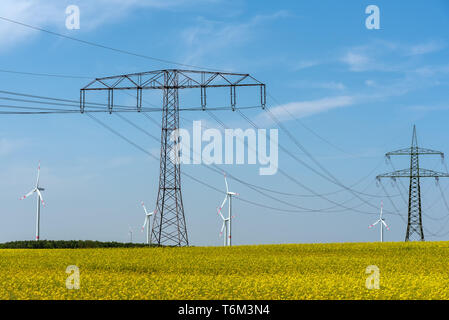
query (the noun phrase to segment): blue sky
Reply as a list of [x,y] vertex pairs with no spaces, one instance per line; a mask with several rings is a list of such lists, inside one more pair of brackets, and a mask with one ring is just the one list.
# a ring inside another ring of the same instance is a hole
[[[38,27],[116,48],[176,62],[223,70],[248,73],[266,84],[270,95],[269,106],[282,122],[319,162],[348,186],[366,178],[353,188],[372,194],[384,195],[375,182],[375,175],[392,170],[382,156],[390,150],[410,146],[413,123],[417,125],[419,145],[449,152],[447,131],[449,72],[449,4],[443,0],[403,2],[397,1],[242,1],[198,0],[47,1],[1,0],[0,16],[20,21]],[[0,115],[0,241],[32,239],[34,235],[35,200],[18,201],[19,197],[33,187],[38,160],[42,162],[42,183],[47,206],[42,212],[42,239],[90,239],[124,241],[128,240],[128,225],[135,229],[134,240],[143,242],[145,237],[138,231],[145,217],[138,203],[143,199],[151,208],[156,202],[159,163],[100,127],[85,115]],[[94,77],[178,67],[93,47],[6,22],[0,20],[0,70],[82,76],[86,79],[45,77],[0,72],[0,90],[77,100],[80,89]],[[372,213],[368,215],[347,211],[328,213],[286,213],[252,206],[235,200],[234,244],[376,241],[379,230],[368,230],[368,225],[375,221],[377,211],[345,191],[328,197],[333,201],[347,204]],[[215,212],[224,195],[184,178],[183,195],[190,242],[194,245],[221,245],[218,235],[221,224]],[[430,237],[431,233],[449,232],[448,213],[433,179],[422,183],[425,233],[427,239],[448,240],[449,235]],[[223,169],[249,182],[277,190],[300,194],[309,193],[281,175],[258,176],[258,166],[242,166],[222,165]],[[322,179],[281,151],[278,166],[318,193],[332,192],[342,188]],[[112,115],[104,115],[99,118],[154,154],[158,155],[159,145]],[[269,206],[293,209],[261,195],[234,181],[230,181],[232,188],[246,199]],[[223,190],[223,179],[201,166],[189,165],[182,169]],[[292,204],[316,209],[333,206],[327,200],[310,198],[272,195]],[[399,216],[386,215],[392,230],[385,235],[388,241],[404,240],[406,226]],[[381,30],[367,30],[365,9],[370,3],[380,7]],[[80,6],[81,26],[80,30],[67,30],[65,8],[72,4]],[[193,119],[206,121],[208,126],[220,127],[206,113],[182,113],[182,126],[191,127]],[[231,127],[249,128],[249,124],[236,113],[220,111],[219,117]],[[314,165],[281,130],[278,142],[304,161]],[[263,128],[275,128],[262,110],[244,112]],[[125,116],[159,137],[159,128],[136,113]],[[422,159],[422,166],[430,169],[445,170],[439,158]],[[386,210],[395,211],[387,198],[363,197],[376,207],[384,200]],[[277,104],[281,104],[315,134],[284,114]],[[396,195],[394,201],[401,214],[406,215],[406,204]],[[395,168],[406,168],[408,159],[394,159]],[[384,181],[389,194],[398,195],[398,190],[388,181]],[[449,187],[449,182],[441,181],[443,190]],[[161,114],[152,114],[158,121]]]

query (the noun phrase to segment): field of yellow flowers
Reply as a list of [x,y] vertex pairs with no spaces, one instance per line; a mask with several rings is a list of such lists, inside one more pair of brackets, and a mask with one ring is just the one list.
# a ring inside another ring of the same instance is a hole
[[[427,242],[423,243],[390,243],[281,245],[221,247],[155,248],[67,249],[0,249],[0,299],[449,299],[449,242]],[[67,289],[66,280],[70,275],[65,271],[68,265],[76,265],[79,269],[79,289]],[[379,268],[379,289],[367,289],[366,280],[371,275],[366,273],[366,268],[373,264]]]

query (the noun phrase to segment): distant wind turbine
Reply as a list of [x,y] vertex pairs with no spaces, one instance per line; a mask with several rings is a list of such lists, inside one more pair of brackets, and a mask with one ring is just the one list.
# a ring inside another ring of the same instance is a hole
[[150,234],[151,230],[151,225],[150,220],[152,215],[157,213],[155,209],[153,212],[148,212],[145,206],[143,201],[142,200],[141,204],[145,212],[145,218],[144,223],[141,229],[142,233],[144,230],[146,225],[147,229],[147,238],[146,243],[150,245],[151,243],[151,238]]
[[130,225],[129,227],[129,231],[128,232],[130,236],[130,243],[134,242],[133,241],[133,231]]
[[[222,228],[220,234],[221,236],[223,233],[223,231],[225,231],[224,238],[224,246],[231,246],[232,244],[232,234],[231,230],[232,224],[232,218],[234,218],[232,215],[232,197],[234,196],[238,196],[238,193],[232,192],[229,191],[226,176],[226,174],[224,174],[224,178],[226,187],[226,195],[221,205],[218,209],[218,213],[221,218],[222,218],[223,222]],[[228,216],[229,217],[225,218],[222,213],[222,210],[227,200],[229,200],[228,207]]]
[[39,161],[37,178],[36,185],[30,192],[21,198],[19,200],[23,200],[30,196],[34,193],[37,193],[37,207],[36,228],[36,233],[35,240],[39,242],[40,236],[40,208],[41,202],[44,208],[45,204],[42,196],[41,191],[44,191],[45,189],[39,186],[40,172],[40,161]]
[[374,226],[380,222],[381,222],[380,227],[380,241],[383,242],[383,225],[389,231],[390,229],[383,218],[383,202],[381,202],[380,218],[376,222],[369,226],[369,228],[373,228]]

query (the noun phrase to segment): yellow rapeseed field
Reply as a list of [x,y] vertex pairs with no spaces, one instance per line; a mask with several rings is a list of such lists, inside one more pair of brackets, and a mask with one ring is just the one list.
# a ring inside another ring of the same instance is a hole
[[[68,249],[0,249],[0,299],[449,299],[449,242],[428,242],[423,243],[391,243],[283,245],[220,247],[158,248]],[[80,289],[66,289],[66,267],[75,264],[80,270]],[[380,273],[380,289],[366,289],[366,279],[371,275],[364,273],[369,265],[378,266]]]

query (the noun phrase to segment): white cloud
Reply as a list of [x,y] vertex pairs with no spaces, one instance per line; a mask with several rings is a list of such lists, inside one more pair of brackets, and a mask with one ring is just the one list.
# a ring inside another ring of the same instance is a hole
[[[32,25],[41,26],[48,24],[53,24],[57,22],[57,15],[54,7],[48,5],[48,2],[38,0],[34,1],[14,0],[2,0],[0,3],[0,10],[1,16],[9,19],[16,20]],[[10,23],[2,20],[0,23],[0,46],[4,49],[17,43],[22,41],[31,35],[39,33],[35,30],[29,29],[25,27]],[[61,11],[61,17],[64,18],[64,11]]]
[[317,66],[321,64],[321,62],[316,60],[310,60],[308,61],[303,61],[299,62],[295,67],[294,65],[294,70],[297,71],[301,70],[306,69]]
[[350,71],[357,72],[373,71],[392,72],[408,72],[413,61],[411,56],[419,56],[439,51],[446,47],[442,41],[431,41],[412,45],[403,43],[383,41],[373,41],[365,45],[349,47],[340,58],[339,61],[347,65]]
[[345,90],[346,86],[341,82],[329,81],[331,82],[317,82],[303,81],[295,84],[294,83],[294,87],[301,88],[326,89],[329,90]]
[[414,69],[412,72],[420,76],[429,77],[429,76],[433,76],[437,74],[444,74],[449,73],[449,65],[443,65],[439,66],[425,66]]
[[[376,90],[367,93],[352,95],[343,95],[308,101],[299,101],[287,103],[269,109],[276,117],[279,121],[283,122],[306,117],[333,110],[358,105],[364,105],[375,102],[383,101],[387,98],[401,96],[407,93],[418,85],[421,87],[429,85],[420,81],[420,84],[414,83],[410,84],[408,79],[400,79],[402,80],[383,85],[379,85],[373,81],[367,80],[370,86]],[[266,124],[274,124],[267,112],[262,112],[256,121],[260,121]]]
[[28,143],[23,139],[12,139],[0,138],[0,156],[5,156],[9,155],[15,151],[23,147]]
[[[355,97],[349,96],[337,96],[335,97],[329,97],[317,100],[307,101],[303,101],[293,102],[271,108],[270,110],[275,116],[279,121],[283,121],[292,120],[292,116],[295,118],[301,118],[315,114],[324,112],[329,111],[333,109],[351,106],[356,103]],[[265,112],[262,115],[266,120],[270,118]]]
[[408,55],[422,55],[432,53],[440,50],[444,48],[445,44],[441,42],[433,41],[431,41],[426,43],[415,45],[410,47]]
[[342,62],[346,63],[349,67],[351,71],[364,71],[368,69],[371,63],[370,59],[367,55],[360,53],[349,51],[342,58]]
[[0,155],[2,156],[6,155],[10,153],[13,147],[13,145],[9,141],[4,138],[0,139]]
[[189,54],[183,63],[192,64],[200,64],[207,55],[213,52],[227,48],[234,48],[243,43],[246,43],[255,34],[259,31],[258,27],[271,21],[290,16],[287,12],[282,10],[272,14],[266,15],[257,15],[253,17],[248,21],[243,23],[239,22],[226,22],[209,20],[202,18],[198,18],[198,22],[196,26],[188,28],[182,33],[182,41],[187,45]]
[[[193,4],[204,3],[213,3],[221,0],[192,0],[188,1],[176,0],[82,0],[75,1],[70,0],[0,0],[0,16],[40,28],[47,28],[61,32],[66,31],[65,26],[66,15],[65,11],[68,5],[77,4],[80,9],[81,31],[91,30],[107,23],[116,23],[117,20],[127,16],[134,10],[141,8],[152,8],[162,10],[166,10],[181,7],[186,7]],[[0,46],[3,50],[36,36],[39,35],[39,31],[35,30],[9,22],[2,20],[0,22]]]
[[406,108],[406,109],[414,111],[422,111],[426,112],[437,111],[444,111],[449,110],[449,105],[414,105],[416,106],[411,106]]
[[[363,91],[356,94],[332,97],[317,100],[292,102],[271,109],[280,121],[287,121],[293,118],[301,118],[332,110],[357,104],[365,104],[403,95],[414,90],[440,85],[441,81],[431,76],[449,73],[449,66],[426,66],[416,67],[416,60],[410,56],[422,55],[440,50],[445,46],[440,42],[429,42],[412,46],[403,44],[381,41],[375,41],[365,45],[347,48],[338,60],[333,60],[347,65],[350,71],[357,72],[376,71],[396,73],[395,77],[382,82],[372,79],[368,79],[364,81],[365,86]],[[336,81],[329,82],[301,82],[296,85],[302,87],[341,90],[347,90],[345,85]],[[271,123],[267,115],[261,114],[258,118],[266,123]]]
[[159,158],[160,156],[161,151],[160,148],[153,148],[155,147],[149,149],[150,154],[151,154],[155,157]]

